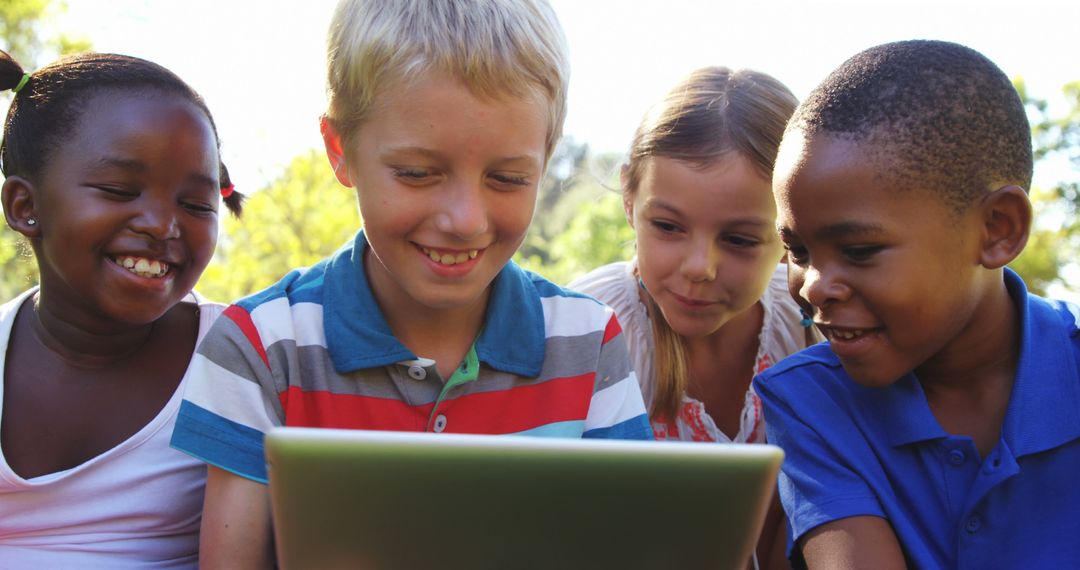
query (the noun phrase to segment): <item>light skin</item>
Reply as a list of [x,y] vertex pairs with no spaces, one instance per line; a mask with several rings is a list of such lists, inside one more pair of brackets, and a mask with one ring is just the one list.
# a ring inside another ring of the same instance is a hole
[[[733,153],[705,166],[665,157],[647,157],[638,188],[624,197],[626,215],[636,234],[637,258],[640,276],[667,323],[684,339],[690,358],[690,395],[703,401],[710,415],[724,433],[737,434],[744,396],[751,380],[763,313],[759,302],[783,252],[774,228],[776,212],[768,178],[759,173],[745,157]],[[717,370],[740,371],[721,378]]]
[[[683,337],[690,362],[688,394],[702,402],[719,429],[732,436],[739,431],[743,403],[753,375],[763,316],[760,300],[783,253],[775,231],[776,210],[768,180],[743,156],[733,153],[704,166],[665,157],[647,157],[638,187],[623,197],[628,222],[635,228],[639,275],[672,330]],[[784,527],[778,503],[770,512],[758,547],[759,561],[769,568],[769,559],[786,566],[782,551]]]
[[[330,122],[324,122],[323,130],[328,158],[341,184],[356,189],[369,245],[363,260],[370,288],[396,338],[417,355],[434,359],[440,375],[448,379],[480,332],[493,279],[509,260],[525,237],[534,209],[537,189],[547,161],[548,102],[541,96],[485,98],[476,95],[457,79],[432,73],[385,90],[393,96],[378,96],[371,113],[346,144]],[[199,564],[203,568],[267,568],[273,561],[269,506],[265,485],[210,467]]]
[[[998,441],[1018,358],[1017,313],[1005,287],[1001,268],[1021,253],[1030,230],[1031,208],[1023,189],[1003,182],[992,184],[983,197],[959,213],[928,189],[902,187],[887,176],[887,153],[869,154],[854,141],[828,135],[805,136],[798,130],[786,134],[778,159],[774,188],[778,209],[778,227],[789,253],[789,285],[792,296],[811,313],[849,375],[860,385],[886,387],[913,370],[922,385],[932,412],[946,432],[971,437],[984,457]],[[903,568],[904,561],[895,535],[886,520],[875,517],[854,517],[828,523],[808,533],[800,543],[809,568]]]
[[7,224],[30,240],[40,272],[40,288],[33,301],[22,305],[13,327],[5,370],[2,442],[6,460],[18,474],[27,478],[72,468],[120,444],[153,419],[174,393],[192,354],[199,316],[191,304],[178,304],[190,291],[211,258],[216,242],[219,198],[217,142],[205,112],[184,99],[169,94],[105,91],[87,95],[75,127],[48,156],[42,172],[27,177],[11,176],[4,181],[2,197]]

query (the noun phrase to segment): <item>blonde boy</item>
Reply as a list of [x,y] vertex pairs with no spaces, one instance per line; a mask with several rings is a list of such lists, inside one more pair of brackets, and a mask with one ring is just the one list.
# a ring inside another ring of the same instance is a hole
[[365,229],[334,255],[312,267],[293,271],[271,288],[234,304],[206,339],[192,365],[194,374],[172,444],[211,463],[202,536],[204,568],[265,566],[273,559],[262,447],[263,433],[278,425],[574,437],[651,438],[639,389],[630,367],[620,328],[611,310],[590,299],[562,289],[510,262],[531,221],[538,183],[562,129],[568,73],[564,39],[552,9],[540,0],[457,1],[453,2],[344,0],[339,4],[329,31],[329,110],[322,127],[328,157],[339,181],[357,192]]

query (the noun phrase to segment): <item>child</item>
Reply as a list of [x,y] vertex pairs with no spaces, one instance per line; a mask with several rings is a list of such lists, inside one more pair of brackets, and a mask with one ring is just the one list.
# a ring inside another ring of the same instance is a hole
[[151,62],[121,55],[85,54],[63,59],[30,74],[0,51],[0,88],[15,91],[4,127],[0,159],[4,175],[2,201],[7,224],[28,239],[40,271],[40,284],[0,307],[0,366],[3,370],[0,475],[0,560],[5,568],[61,568],[196,567],[205,467],[170,448],[168,439],[179,408],[184,376],[196,343],[222,308],[191,292],[216,247],[220,194],[234,214],[240,211],[240,195],[232,192],[219,159],[217,134],[211,115],[200,97],[176,75]]
[[1007,77],[989,59],[966,47],[938,41],[906,41],[870,48],[842,64],[802,103],[785,132],[774,182],[780,232],[790,255],[790,288],[829,340],[762,373],[754,383],[765,404],[768,438],[786,450],[779,490],[793,530],[793,560],[813,568],[1053,568],[1074,565],[1080,557],[1080,488],[1073,481],[1080,467],[1079,307],[1030,295],[1019,276],[1004,267],[1024,249],[1031,223],[1031,209],[1025,190],[1032,176],[1032,146],[1024,106]]
[[[773,77],[756,71],[709,67],[695,71],[671,90],[664,101],[647,116],[635,134],[621,178],[627,219],[636,232],[637,258],[601,267],[569,285],[611,305],[623,326],[657,439],[718,442],[764,442],[765,436],[759,399],[750,387],[752,376],[817,340],[801,323],[800,311],[788,293],[782,246],[775,231],[776,210],[770,184],[776,154],[785,125],[798,102],[788,89]],[[773,529],[783,517],[776,507]],[[768,537],[762,541],[763,553],[772,541]]]
[[647,438],[651,435],[619,326],[611,310],[588,298],[567,292],[509,262],[529,226],[539,181],[561,130],[565,108],[567,62],[561,29],[550,7],[538,0],[481,3],[343,0],[332,18],[329,43],[329,112],[322,125],[328,157],[340,183],[356,189],[365,229],[334,255],[311,268],[291,272],[278,284],[230,307],[200,348],[195,365],[200,374],[187,393],[172,445],[210,462],[201,554],[206,567],[268,565],[273,559],[262,440],[266,430],[280,425],[550,436]]

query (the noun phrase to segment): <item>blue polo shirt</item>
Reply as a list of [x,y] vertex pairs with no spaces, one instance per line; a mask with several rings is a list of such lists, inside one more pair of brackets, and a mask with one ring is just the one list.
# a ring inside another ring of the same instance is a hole
[[[755,378],[754,386],[763,401],[769,442],[782,446],[786,455],[779,481],[779,493],[790,522],[791,544],[815,527],[839,519],[861,515],[884,517],[891,524],[911,568],[1059,568],[1080,565],[1080,340],[1077,323],[1080,313],[1078,306],[1030,295],[1019,276],[1006,268],[1005,280],[1010,295],[1019,310],[1022,343],[1018,368],[999,441],[986,458],[980,458],[971,438],[947,434],[933,416],[918,379],[911,373],[886,388],[869,388],[854,383],[825,342],[789,358]],[[801,564],[801,554],[794,552],[791,559]]]

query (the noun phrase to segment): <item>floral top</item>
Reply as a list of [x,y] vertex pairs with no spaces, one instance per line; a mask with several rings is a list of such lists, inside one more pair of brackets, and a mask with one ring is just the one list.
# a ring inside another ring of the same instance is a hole
[[[653,375],[654,342],[651,323],[645,306],[640,300],[635,272],[636,261],[614,263],[601,267],[570,283],[568,287],[592,295],[613,308],[623,329],[647,408],[651,408],[654,396]],[[763,325],[759,335],[758,352],[755,360],[754,375],[769,368],[785,357],[806,347],[808,338],[807,331],[801,324],[802,317],[787,288],[786,266],[779,263],[761,301],[764,309]],[[701,401],[685,396],[674,421],[651,421],[656,439],[733,443],[760,443],[765,441],[764,421],[760,399],[751,386],[746,393],[738,433],[733,437],[721,431],[706,411]],[[811,331],[810,338],[815,342],[822,340],[816,331]]]

